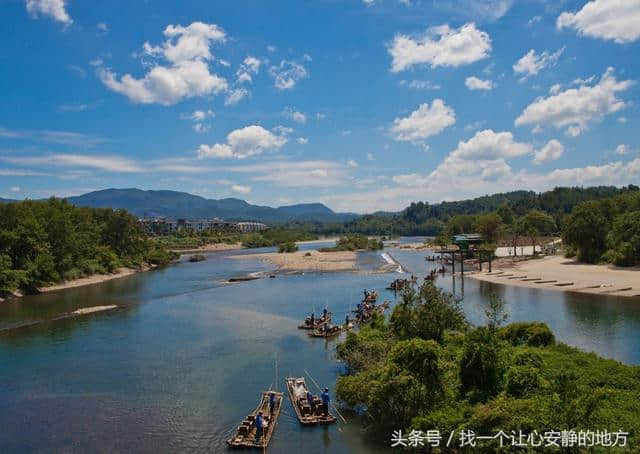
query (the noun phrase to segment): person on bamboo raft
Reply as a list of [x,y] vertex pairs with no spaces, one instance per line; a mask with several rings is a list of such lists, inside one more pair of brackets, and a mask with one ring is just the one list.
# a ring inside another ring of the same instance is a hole
[[311,410],[311,414],[314,415],[315,415],[316,412],[315,403],[312,393],[309,391],[307,391],[306,397],[308,402],[309,402]]
[[324,390],[322,394],[321,393],[323,415],[326,416],[324,417],[328,416],[328,408],[330,401],[329,391],[328,388],[324,388]]
[[263,424],[264,426],[263,414],[261,410],[256,417],[255,420],[256,431],[255,444],[259,443],[263,433]]
[[270,392],[269,395],[269,403],[270,415],[273,415],[274,410],[276,402],[275,398],[275,394],[272,392]]

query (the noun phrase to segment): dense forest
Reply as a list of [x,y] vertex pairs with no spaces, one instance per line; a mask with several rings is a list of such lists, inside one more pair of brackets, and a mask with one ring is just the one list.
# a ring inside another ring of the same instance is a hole
[[29,201],[0,204],[0,292],[9,292],[19,289],[33,291],[42,286],[97,273],[111,272],[120,267],[137,267],[147,264],[167,264],[172,258],[171,254],[156,243],[149,240],[134,216],[122,210],[88,208],[73,206],[66,201],[52,198],[46,201]]
[[552,216],[559,227],[563,225],[563,220],[574,207],[583,202],[608,198],[624,193],[639,191],[639,187],[632,185],[621,188],[606,186],[585,188],[577,187],[560,187],[539,194],[532,191],[518,191],[490,195],[468,200],[431,204],[424,202],[413,202],[400,213],[378,213],[366,215],[345,223],[326,223],[294,222],[287,225],[321,234],[334,233],[361,233],[369,235],[419,235],[436,236],[444,231],[450,219],[456,216],[478,215],[497,211],[500,207],[508,206],[516,216],[522,216],[534,209]]
[[[455,429],[457,441],[460,430],[473,430],[477,435],[490,436],[502,431],[509,434],[570,430],[576,431],[601,430],[630,432],[627,446],[637,446],[640,429],[640,367],[626,365],[558,343],[549,328],[541,322],[507,324],[503,300],[493,295],[486,308],[487,325],[476,327],[470,325],[458,303],[431,282],[426,282],[420,289],[406,288],[389,321],[381,317],[357,332],[349,332],[345,341],[338,346],[337,353],[346,366],[345,374],[338,378],[337,395],[347,405],[364,412],[369,432],[389,439],[393,431],[400,429],[407,435],[412,430],[439,430],[446,437]],[[482,441],[479,447],[493,451],[499,447],[498,439]]]

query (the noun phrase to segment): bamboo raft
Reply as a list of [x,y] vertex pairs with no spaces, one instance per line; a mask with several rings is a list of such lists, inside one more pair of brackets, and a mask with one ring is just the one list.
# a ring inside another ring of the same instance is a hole
[[305,426],[320,424],[331,424],[336,422],[336,417],[330,414],[325,417],[322,413],[322,404],[321,399],[317,396],[313,396],[316,411],[314,413],[311,406],[306,397],[308,389],[304,377],[298,378],[290,377],[285,379],[290,398],[300,423]]
[[326,320],[324,316],[314,319],[314,323],[312,325],[310,317],[306,317],[303,324],[298,326],[299,329],[305,329],[309,330],[314,329],[314,330],[319,328],[325,324],[331,322],[332,317],[332,313],[328,311]]
[[314,330],[308,333],[310,337],[328,338],[333,337],[338,335],[344,331],[351,329],[353,326],[351,323],[347,325],[333,325],[331,326],[327,325],[327,329],[325,331],[324,326],[318,330]]
[[[247,416],[238,427],[235,435],[231,439],[227,440],[227,445],[232,448],[266,448],[273,434],[282,405],[283,399],[283,393],[273,391],[275,399],[274,415],[269,415],[269,395],[271,391],[263,391],[260,401],[254,412]],[[263,419],[266,423],[266,427],[264,427],[262,436],[260,440],[256,442],[256,434],[257,430],[254,421],[261,410],[263,413]]]
[[367,294],[367,296],[361,301],[368,303],[375,303],[377,300],[378,295],[377,292],[374,291]]
[[383,315],[386,309],[390,307],[390,301],[385,301],[379,305],[374,306],[371,310],[364,311],[362,317],[356,317],[356,321],[360,323],[367,323],[371,320],[374,313],[378,313],[379,315]]

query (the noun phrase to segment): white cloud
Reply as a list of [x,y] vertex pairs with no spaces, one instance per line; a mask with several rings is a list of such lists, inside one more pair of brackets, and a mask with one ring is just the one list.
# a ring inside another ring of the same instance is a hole
[[367,160],[370,161],[374,161],[375,159],[374,155],[371,153],[367,153],[366,156]]
[[395,119],[390,131],[395,140],[400,141],[418,142],[440,133],[444,129],[454,124],[456,120],[454,110],[450,107],[446,105],[442,99],[434,99],[431,104],[427,103],[421,104],[418,109],[411,113],[408,117]]
[[233,158],[242,159],[251,156],[260,154],[266,151],[279,148],[287,142],[286,135],[276,135],[260,126],[256,125],[252,125],[230,132],[227,136],[227,142],[222,144],[218,143],[211,146],[204,144],[200,145],[198,152],[200,158],[210,157],[221,158]]
[[97,24],[96,23],[96,28],[100,31],[105,33],[109,31],[109,29],[106,23],[102,22],[101,22]]
[[32,16],[36,18],[40,16],[47,16],[54,20],[69,26],[73,21],[66,10],[66,0],[26,0],[26,9]]
[[350,167],[354,167],[352,168],[358,167],[358,165],[356,161],[354,160],[349,160],[347,163],[347,165]]
[[164,58],[168,65],[155,64],[143,78],[137,79],[128,73],[119,78],[111,69],[99,67],[98,74],[101,80],[109,89],[126,96],[132,101],[138,103],[156,103],[164,105],[172,105],[186,98],[197,96],[214,95],[226,91],[229,86],[224,78],[210,72],[208,62],[214,58],[209,50],[212,43],[225,42],[226,34],[218,25],[194,22],[187,27],[168,25],[163,32],[167,39],[159,46],[153,46],[145,42],[143,48],[146,55],[153,57]]
[[549,93],[553,95],[554,95],[558,94],[561,90],[562,89],[562,85],[560,84],[554,84],[551,88],[550,86]]
[[231,186],[231,189],[235,192],[241,193],[242,194],[246,194],[250,193],[252,189],[251,186],[235,184]]
[[308,143],[308,138],[300,137],[296,139],[296,141],[297,143],[303,145]]
[[445,67],[449,66],[454,67],[469,64],[488,57],[491,50],[491,39],[487,33],[477,29],[474,23],[468,23],[457,29],[452,29],[447,24],[430,28],[422,35],[414,37],[400,34],[396,35],[388,49],[392,59],[392,72],[399,72],[420,64],[428,64],[433,68],[441,66]]
[[536,75],[544,68],[555,64],[564,51],[564,46],[554,53],[550,53],[546,50],[539,54],[539,56],[533,48],[517,61],[513,66],[514,73],[525,74],[521,80],[526,80],[527,77]]
[[476,132],[476,134],[466,142],[460,141],[457,148],[451,153],[451,157],[473,161],[480,160],[491,160],[516,157],[531,153],[533,148],[530,144],[517,142],[515,141],[511,132],[495,132],[490,129]]
[[181,117],[182,119],[191,120],[195,122],[200,122],[208,118],[216,116],[212,110],[203,111],[205,110],[195,110],[194,112],[187,114],[182,114]]
[[534,160],[534,164],[541,164],[547,162],[556,160],[560,158],[564,152],[564,147],[558,140],[552,139],[541,149],[535,153]]
[[405,80],[401,80],[399,84],[402,86],[405,86],[409,88],[423,90],[440,90],[441,86],[432,82],[428,80],[413,80],[409,81]]
[[274,79],[274,86],[280,90],[288,90],[294,88],[297,82],[309,76],[307,69],[301,64],[292,61],[282,60],[279,65],[274,65],[270,67],[269,72]]
[[640,39],[640,2],[636,0],[593,0],[588,2],[577,13],[563,12],[558,18],[556,23],[558,30],[566,27],[575,29],[580,35],[607,40],[612,40],[617,43],[628,43]]
[[297,162],[289,161],[278,161],[262,164],[237,167],[229,170],[241,172],[249,172],[253,173],[258,172],[263,174],[252,178],[253,181],[259,181],[272,183],[284,187],[323,187],[344,186],[348,180],[344,166],[335,162],[327,161],[301,161]]
[[617,146],[615,152],[619,155],[626,155],[630,153],[631,151],[629,146],[624,144],[621,144]]
[[295,122],[303,124],[306,123],[307,119],[307,115],[303,112],[297,111],[295,109],[291,108],[286,108],[283,113],[284,116],[294,121]]
[[617,117],[617,121],[622,124],[628,123],[627,122],[627,118],[623,116],[622,116],[618,118]]
[[238,88],[230,91],[227,95],[225,99],[224,105],[227,106],[236,104],[249,95],[249,91],[243,88]]
[[608,68],[596,85],[590,86],[585,85],[567,90],[546,98],[539,98],[529,105],[515,121],[516,126],[531,124],[537,125],[550,124],[558,128],[567,128],[567,133],[572,136],[576,136],[586,129],[589,122],[601,119],[604,115],[620,111],[628,105],[617,97],[617,93],[627,90],[633,83],[631,80],[617,81],[613,73],[613,68]]
[[251,82],[252,78],[251,74],[258,74],[260,68],[262,64],[262,61],[256,57],[251,56],[247,56],[242,63],[236,73],[238,83]]
[[350,130],[343,130],[342,132],[341,130],[341,135],[344,136],[348,136],[352,134],[352,131]]
[[25,165],[36,165],[68,167],[90,168],[113,172],[134,173],[143,172],[143,167],[133,161],[119,156],[97,155],[63,154],[49,154],[49,155],[34,157],[5,157],[0,159],[6,162]]
[[532,18],[528,20],[527,25],[527,26],[531,27],[532,26],[536,23],[540,22],[542,20],[542,16],[536,15],[538,16],[533,16]]
[[467,77],[464,84],[471,90],[491,90],[495,87],[491,80],[483,80],[473,76]]
[[209,125],[206,125],[202,123],[195,123],[193,126],[193,128],[194,132],[199,133],[203,133],[209,130]]
[[20,192],[21,190],[22,189],[18,186],[14,186],[9,188],[9,190],[12,192]]

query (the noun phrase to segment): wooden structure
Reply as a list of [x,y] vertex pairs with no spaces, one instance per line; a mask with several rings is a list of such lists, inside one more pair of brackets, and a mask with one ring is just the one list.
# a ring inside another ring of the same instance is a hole
[[306,317],[303,324],[298,326],[299,329],[317,329],[321,328],[325,324],[330,322],[332,318],[332,312],[327,312],[326,318],[324,315],[318,318],[314,318],[313,322],[311,321],[311,317]]
[[403,289],[408,283],[409,285],[409,280],[407,279],[403,279],[399,278],[397,279],[396,279],[392,282],[391,283],[387,289],[388,290],[398,291]]
[[336,421],[336,417],[330,414],[326,417],[322,412],[322,400],[317,396],[313,396],[314,406],[311,405],[307,398],[308,389],[304,377],[297,378],[290,377],[285,379],[286,384],[290,399],[300,423],[305,426],[320,424],[331,424]]
[[[275,429],[278,417],[280,413],[283,401],[283,393],[272,391],[264,391],[261,396],[260,402],[254,411],[245,418],[237,429],[236,433],[231,439],[227,440],[227,446],[234,448],[258,448],[263,449],[267,447]],[[259,412],[262,412],[265,425],[263,429],[262,437],[256,441],[257,433],[257,429],[255,426],[255,421]],[[273,414],[270,414],[269,397],[270,392],[275,395],[275,404]]]
[[367,292],[366,297],[361,301],[368,303],[375,303],[377,300],[378,295],[376,291],[371,291],[373,292]]
[[374,305],[369,309],[363,310],[361,315],[356,316],[356,321],[361,324],[368,323],[372,318],[374,313],[381,315],[383,315],[386,309],[390,307],[390,301],[385,301],[379,305]]

